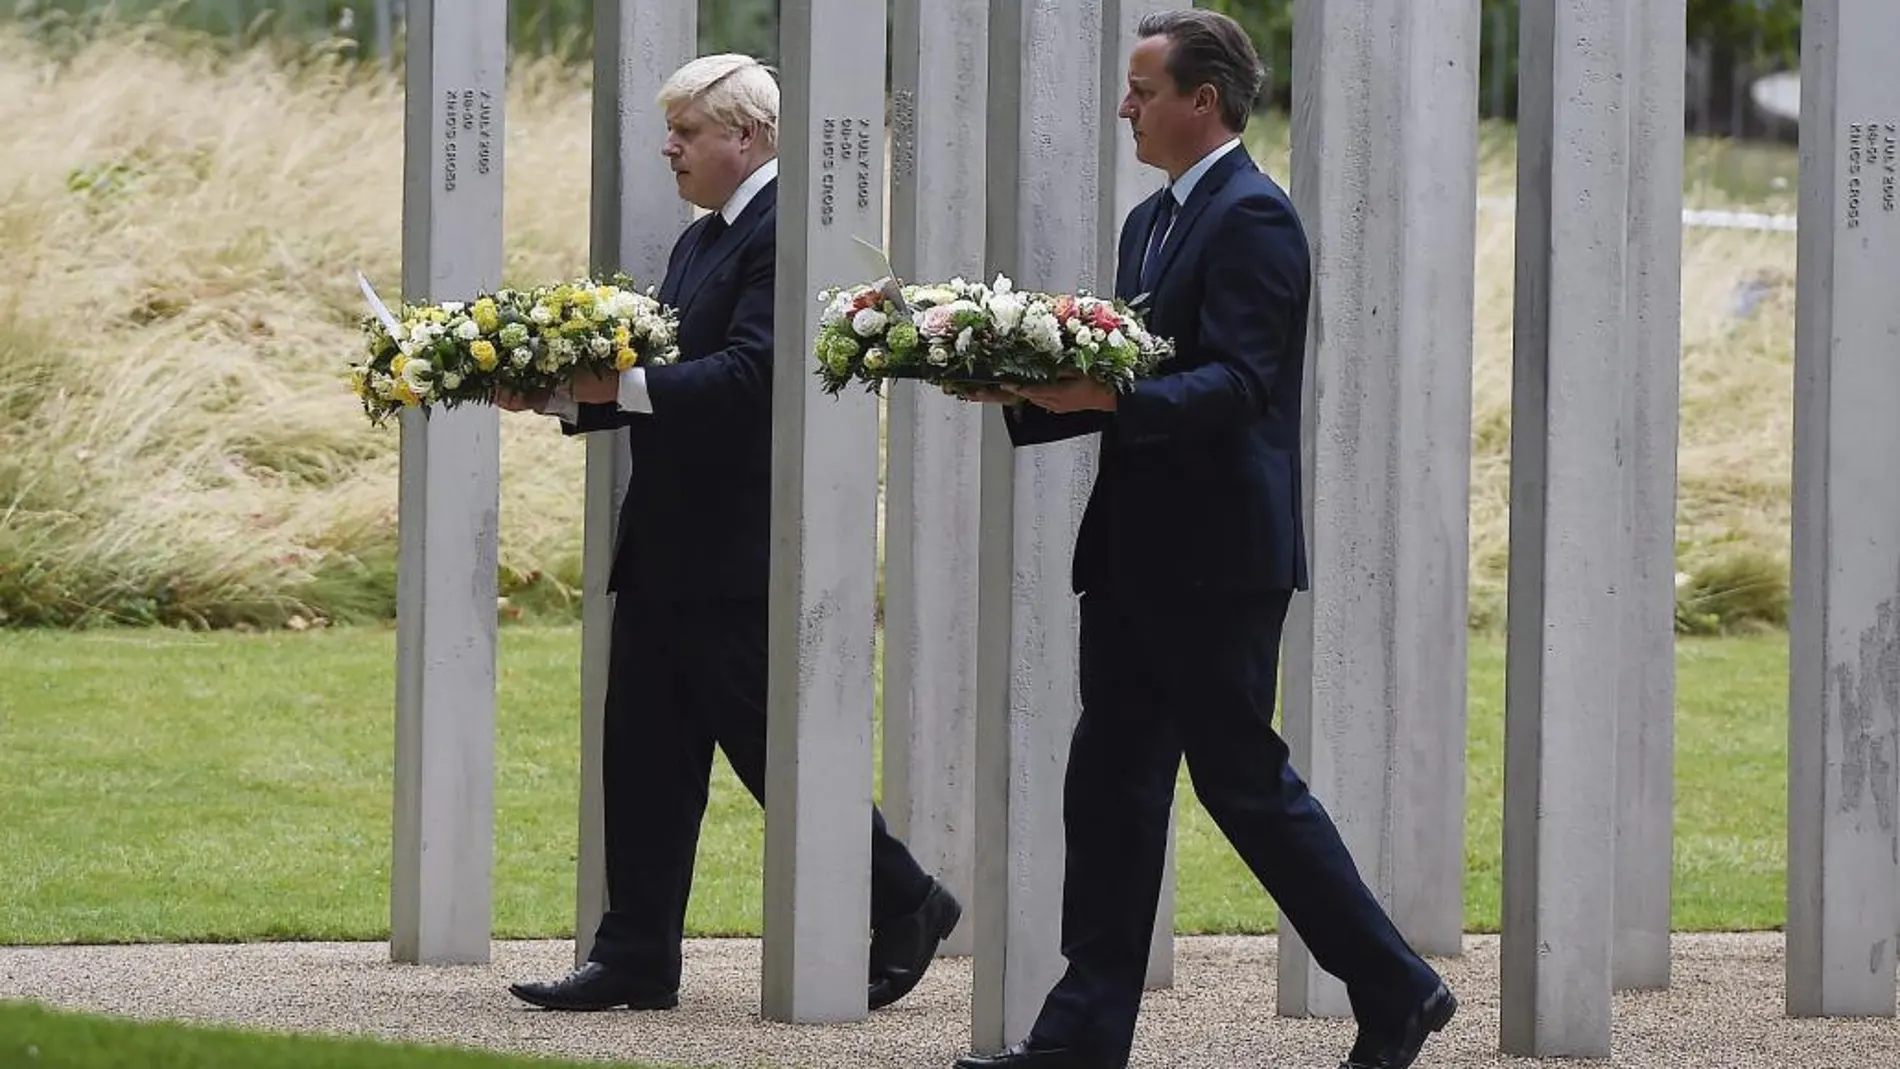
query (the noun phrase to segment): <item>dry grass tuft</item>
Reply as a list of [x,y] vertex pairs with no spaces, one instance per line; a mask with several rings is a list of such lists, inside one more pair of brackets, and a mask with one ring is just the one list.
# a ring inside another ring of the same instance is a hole
[[[1683,335],[1677,538],[1679,567],[1691,577],[1683,610],[1697,614],[1719,611],[1721,625],[1782,622],[1785,610],[1789,523],[1795,244],[1793,234],[1697,229],[1686,233],[1683,257]],[[1508,211],[1488,211],[1480,214],[1473,407],[1471,549],[1473,622],[1479,626],[1502,625],[1508,542],[1509,462],[1514,226]],[[1754,597],[1732,598],[1737,583],[1778,591],[1772,612]],[[1710,630],[1714,623],[1701,619],[1693,630]]]
[[[394,77],[314,55],[291,64],[262,50],[228,56],[121,29],[81,47],[52,53],[0,29],[0,123],[14,149],[0,156],[0,239],[11,284],[0,296],[0,623],[146,622],[276,626],[294,617],[381,618],[393,607],[396,434],[367,429],[337,373],[356,341],[358,267],[392,291],[400,270],[402,89]],[[1790,235],[1693,231],[1685,251],[1681,542],[1683,567],[1718,584],[1693,586],[1704,610],[1728,613],[1786,574],[1794,246]],[[586,269],[591,94],[584,73],[524,60],[511,71],[507,107],[506,278],[518,283]],[[1473,477],[1473,619],[1482,625],[1499,619],[1505,553],[1512,248],[1510,214],[1491,210],[1481,217]],[[555,594],[578,579],[583,449],[535,417],[504,416],[502,563],[512,576],[552,578]],[[1508,196],[1512,178],[1508,131],[1487,130],[1484,193]],[[1274,124],[1266,159],[1284,158],[1283,125]],[[1737,294],[1754,287],[1752,314],[1736,317]]]
[[[0,235],[13,283],[0,317],[0,620],[65,623],[91,616],[211,623],[273,623],[295,614],[382,615],[389,607],[397,441],[393,431],[369,431],[336,373],[356,341],[358,267],[393,291],[400,272],[402,95],[399,81],[322,59],[290,68],[260,51],[229,57],[185,51],[128,30],[79,51],[63,64],[12,33],[0,33],[0,119],[17,147],[0,161]],[[511,79],[508,151],[519,161],[508,189],[508,277],[521,280],[586,269],[589,89],[566,74],[529,62]],[[519,571],[577,571],[580,447],[533,420],[509,417],[505,429],[504,563]]]

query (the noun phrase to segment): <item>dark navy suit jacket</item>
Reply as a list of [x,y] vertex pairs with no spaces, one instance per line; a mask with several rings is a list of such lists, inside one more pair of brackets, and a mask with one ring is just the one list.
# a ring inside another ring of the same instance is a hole
[[[1006,420],[1017,447],[1052,441],[1102,431],[1098,476],[1078,534],[1073,560],[1074,591],[1148,600],[1175,600],[1306,588],[1308,577],[1301,516],[1299,444],[1302,378],[1310,289],[1310,259],[1305,234],[1285,192],[1258,169],[1243,147],[1234,147],[1204,174],[1179,210],[1160,257],[1163,265],[1145,316],[1149,329],[1173,340],[1177,353],[1155,375],[1119,398],[1118,411],[1055,415],[1027,404],[1007,408]],[[1164,189],[1131,211],[1120,236],[1116,296],[1134,299],[1151,227]]]
[[644,371],[652,414],[622,412],[613,404],[581,405],[577,424],[563,424],[567,434],[627,427],[632,459],[610,587],[621,595],[671,600],[766,597],[768,586],[770,539],[771,410],[776,254],[776,178],[762,187],[728,228],[708,248],[693,253],[715,215],[710,213],[688,227],[674,246],[658,298],[679,311],[679,362]]

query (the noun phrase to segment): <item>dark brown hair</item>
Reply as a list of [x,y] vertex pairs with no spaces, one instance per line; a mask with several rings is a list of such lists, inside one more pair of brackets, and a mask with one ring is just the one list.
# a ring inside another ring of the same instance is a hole
[[1164,36],[1171,40],[1166,68],[1179,93],[1193,93],[1200,85],[1210,85],[1216,90],[1223,123],[1236,134],[1245,130],[1267,74],[1248,35],[1231,17],[1209,10],[1189,9],[1156,13],[1143,17],[1136,30],[1140,38]]

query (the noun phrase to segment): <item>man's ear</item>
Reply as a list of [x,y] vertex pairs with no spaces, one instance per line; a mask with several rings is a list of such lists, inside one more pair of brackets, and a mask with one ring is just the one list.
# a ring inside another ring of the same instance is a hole
[[1205,84],[1197,88],[1195,95],[1195,107],[1197,111],[1206,112],[1218,112],[1220,104],[1218,91],[1214,86]]

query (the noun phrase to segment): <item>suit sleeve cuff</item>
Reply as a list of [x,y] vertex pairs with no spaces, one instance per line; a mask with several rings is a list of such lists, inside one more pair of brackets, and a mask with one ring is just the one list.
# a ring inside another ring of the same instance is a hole
[[1113,426],[1123,440],[1131,444],[1139,444],[1161,440],[1168,436],[1158,417],[1158,402],[1152,382],[1137,382],[1132,388],[1118,397]]
[[645,368],[635,367],[620,374],[617,402],[619,408],[624,411],[645,414],[653,414],[653,408],[646,381]]

